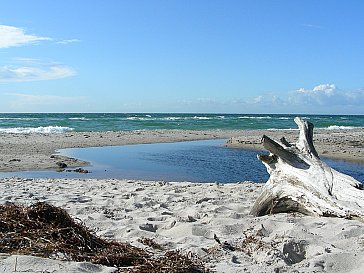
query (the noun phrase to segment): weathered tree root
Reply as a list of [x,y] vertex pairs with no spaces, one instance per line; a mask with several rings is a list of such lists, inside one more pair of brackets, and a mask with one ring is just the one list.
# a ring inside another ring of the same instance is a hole
[[258,159],[260,159],[266,167],[270,177],[256,201],[251,210],[251,214],[257,216],[283,212],[299,212],[308,215],[335,217],[364,220],[364,197],[363,184],[348,175],[339,172],[333,169],[321,160],[313,144],[313,124],[300,118],[296,117],[294,120],[298,126],[300,131],[298,142],[293,145],[283,138],[279,141],[275,141],[264,135],[262,141],[264,147],[271,153],[268,155],[258,155]]

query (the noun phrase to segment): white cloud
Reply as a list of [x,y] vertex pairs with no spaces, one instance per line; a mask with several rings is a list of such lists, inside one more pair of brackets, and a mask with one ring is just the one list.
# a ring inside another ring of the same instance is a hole
[[336,86],[333,84],[321,84],[317,86],[316,85],[313,89],[313,92],[323,92],[329,95],[336,89]]
[[263,96],[259,95],[261,96],[258,96],[254,98],[253,99],[253,103],[257,104],[262,102],[263,100]]
[[47,63],[49,64],[39,63],[35,63],[31,62],[25,64],[21,66],[6,66],[0,67],[0,83],[22,82],[60,79],[72,76],[76,74],[75,70],[67,66],[61,64]]
[[329,83],[320,84],[310,89],[304,88],[300,88],[294,91],[284,93],[267,93],[259,95],[248,100],[246,100],[247,106],[257,112],[294,113],[329,113],[364,114],[363,110],[364,100],[364,89],[350,90],[345,90],[338,88],[335,84]]
[[291,104],[305,104],[318,105],[337,104],[344,103],[344,101],[339,101],[347,96],[347,92],[340,90],[333,84],[321,84],[316,86],[312,89],[301,88],[293,92],[288,95],[288,99]]
[[44,37],[28,34],[26,34],[24,30],[22,28],[14,27],[15,26],[0,25],[0,48],[6,48],[24,45],[27,44],[34,43],[40,41],[48,40],[52,40],[52,39],[48,37]]
[[309,88],[309,90],[302,88],[298,89],[297,92],[300,93],[311,95],[317,95],[324,94],[328,96],[330,96],[334,95],[336,89],[337,89],[335,85],[333,84],[321,84],[317,86],[315,86],[311,91]]
[[364,105],[364,90],[342,90],[338,88],[333,84],[321,84],[311,89],[307,89],[301,88],[293,92],[288,95],[288,100],[291,105],[301,105],[299,106],[307,105],[325,107],[341,106],[346,107]]
[[67,40],[62,40],[57,42],[57,44],[67,44],[79,42],[82,40],[76,39],[65,39]]
[[264,93],[266,94],[256,96],[256,97],[251,98],[243,100],[243,99],[240,100],[240,104],[244,104],[252,106],[257,107],[263,106],[266,107],[270,105],[274,105],[281,104],[282,102],[282,100],[278,97],[275,95],[271,93]]
[[216,100],[218,99],[203,97],[205,98],[198,98],[196,99],[198,103],[205,104],[209,104],[211,105],[223,103],[221,100]]
[[41,60],[33,58],[19,57],[13,58],[14,61],[23,62],[30,62],[35,63],[33,62],[38,62]]

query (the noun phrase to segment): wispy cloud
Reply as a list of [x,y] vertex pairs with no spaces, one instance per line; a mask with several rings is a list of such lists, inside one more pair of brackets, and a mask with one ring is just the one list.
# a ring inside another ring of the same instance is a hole
[[62,40],[55,43],[59,44],[67,44],[81,42],[81,40],[77,39],[65,39],[67,40]]
[[223,101],[215,99],[216,98],[212,98],[202,97],[203,98],[198,98],[196,99],[197,103],[211,105],[220,104],[224,103]]
[[0,67],[0,83],[24,82],[33,81],[39,81],[60,79],[72,76],[76,74],[76,71],[72,68],[62,64],[54,63],[43,63],[38,60],[29,58],[16,58],[17,63]]
[[15,61],[20,62],[29,62],[33,63],[36,62],[40,62],[40,59],[31,58],[23,57],[17,57],[12,59]]
[[7,48],[24,45],[46,40],[52,40],[51,38],[47,37],[43,37],[31,34],[26,34],[24,29],[12,26],[4,25],[0,25],[0,48]]
[[310,24],[301,24],[302,27],[310,28],[323,29],[323,27],[318,25]]
[[261,103],[263,100],[263,96],[259,95],[261,96],[258,96],[252,99],[254,100],[251,102],[256,103]]
[[53,105],[58,104],[56,105],[67,103],[78,103],[83,100],[83,101],[87,98],[85,97],[77,97],[65,96],[43,95],[25,94],[23,93],[6,93],[5,95],[11,96],[15,97],[15,101],[12,103],[18,105],[16,106],[27,105]]

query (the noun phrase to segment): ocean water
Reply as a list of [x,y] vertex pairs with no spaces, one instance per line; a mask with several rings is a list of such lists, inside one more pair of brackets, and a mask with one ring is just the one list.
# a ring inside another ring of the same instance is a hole
[[[142,130],[169,129],[204,130],[212,129],[229,130],[260,129],[283,129],[298,128],[293,120],[296,115],[267,115],[261,114],[257,115],[247,114],[198,114],[152,113],[62,113],[37,113],[33,114],[21,113],[17,114],[11,113],[0,113],[0,133],[30,133],[34,132],[45,133],[54,133],[72,131],[84,132],[87,131],[119,131]],[[309,120],[314,124],[316,128],[337,129],[350,129],[359,127],[364,128],[364,115],[297,115]]]

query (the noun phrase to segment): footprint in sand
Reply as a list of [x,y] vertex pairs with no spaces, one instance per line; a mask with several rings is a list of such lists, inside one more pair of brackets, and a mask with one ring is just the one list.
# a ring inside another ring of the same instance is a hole
[[158,217],[148,217],[147,220],[150,221],[164,221],[168,218],[166,217],[160,216]]
[[74,203],[84,203],[91,202],[92,200],[92,198],[87,196],[78,196],[74,197],[71,197],[69,201],[69,202]]

